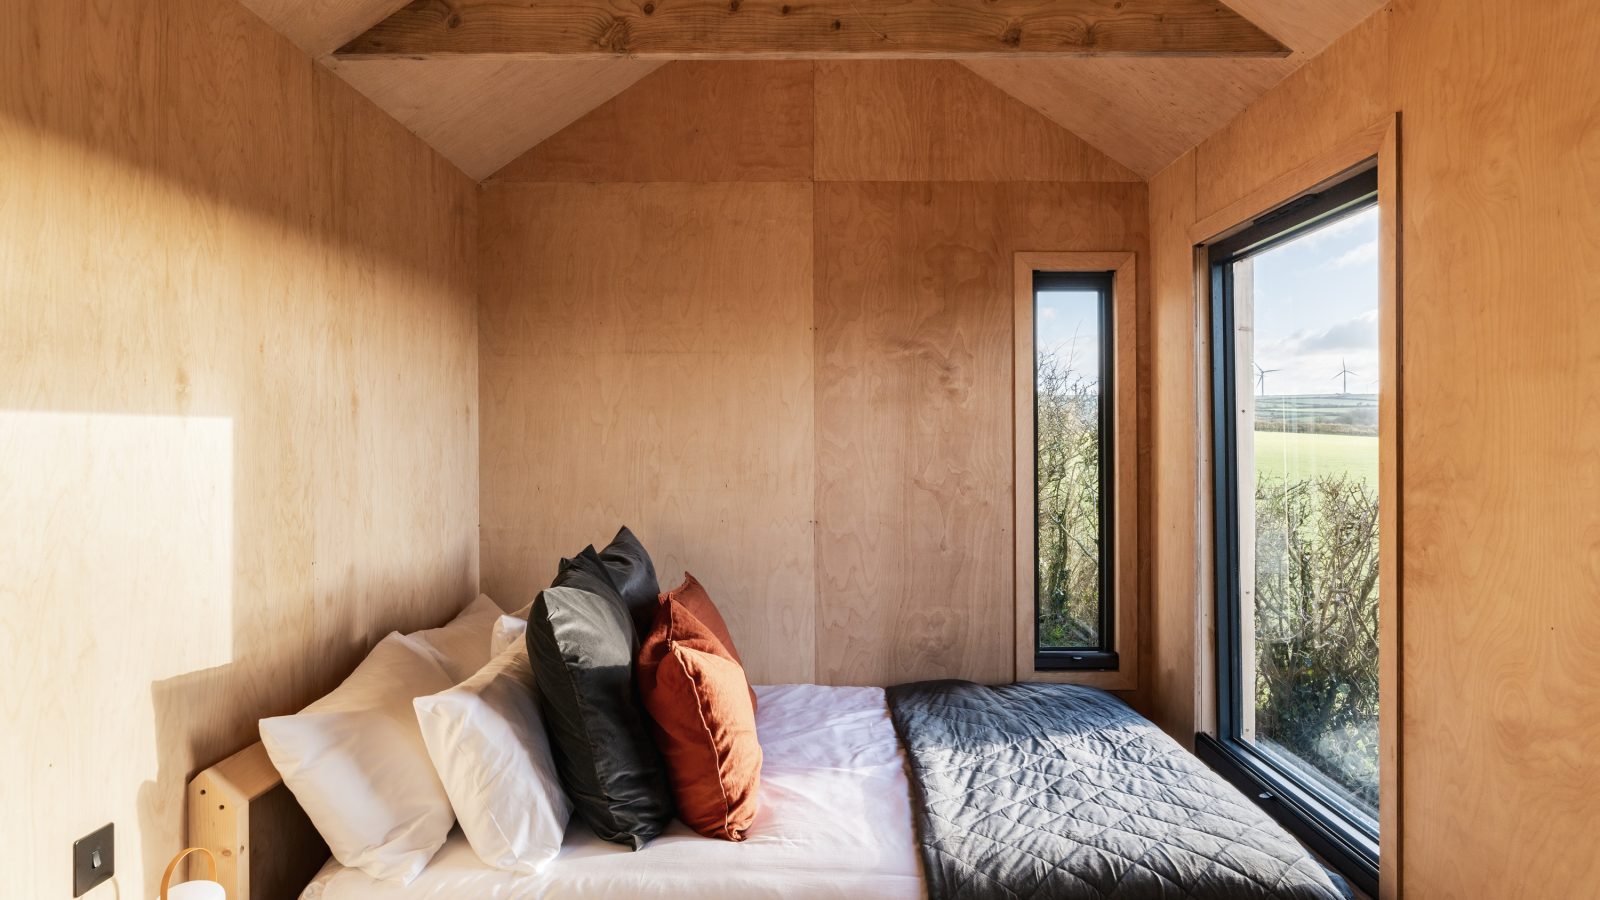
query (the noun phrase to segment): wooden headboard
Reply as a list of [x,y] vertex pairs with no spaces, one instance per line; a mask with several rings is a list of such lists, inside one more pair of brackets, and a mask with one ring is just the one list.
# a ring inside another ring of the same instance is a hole
[[279,775],[259,741],[196,775],[188,785],[188,838],[190,845],[210,849],[217,859],[218,877],[230,900],[293,900],[311,880],[330,855],[326,845]]

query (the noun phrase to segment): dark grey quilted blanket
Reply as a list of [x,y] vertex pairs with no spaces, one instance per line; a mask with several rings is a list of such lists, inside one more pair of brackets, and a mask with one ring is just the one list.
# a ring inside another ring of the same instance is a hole
[[893,721],[909,756],[918,812],[919,839],[931,900],[982,898],[1115,898],[1119,900],[1248,900],[1252,898],[1335,899],[1345,897],[1317,862],[1268,816],[1159,729],[1108,693],[1078,686],[1025,684],[990,687],[946,680],[901,686],[887,691]]

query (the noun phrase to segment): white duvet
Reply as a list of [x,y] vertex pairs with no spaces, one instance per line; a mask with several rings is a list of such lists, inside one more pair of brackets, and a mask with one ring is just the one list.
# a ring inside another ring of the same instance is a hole
[[761,808],[745,842],[736,843],[701,837],[677,822],[638,853],[597,839],[576,817],[569,826],[561,854],[538,875],[521,875],[486,867],[472,852],[458,828],[411,885],[379,880],[330,861],[302,895],[302,900],[500,900],[515,898],[658,898],[662,900],[718,900],[730,898],[921,898],[924,892],[914,836],[903,754],[896,739],[881,689],[788,685],[759,688],[758,733],[763,749]]

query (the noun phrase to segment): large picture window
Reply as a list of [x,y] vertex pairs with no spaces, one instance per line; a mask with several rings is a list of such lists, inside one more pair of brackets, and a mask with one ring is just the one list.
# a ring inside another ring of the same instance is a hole
[[1379,775],[1379,494],[1380,232],[1376,170],[1368,170],[1259,218],[1250,227],[1210,246],[1216,534],[1218,726],[1216,750],[1266,788],[1259,794],[1315,822],[1333,849],[1376,877]]
[[1033,276],[1034,559],[1035,669],[1106,669],[1117,667],[1114,639],[1113,512],[1111,399],[1114,395],[1110,322],[1115,274],[1040,272]]

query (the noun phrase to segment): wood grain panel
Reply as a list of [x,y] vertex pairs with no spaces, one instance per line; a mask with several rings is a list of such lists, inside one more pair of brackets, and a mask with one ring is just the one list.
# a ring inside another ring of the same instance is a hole
[[248,8],[314,58],[327,54],[404,7],[408,0],[239,0]]
[[1201,535],[1201,418],[1207,407],[1198,370],[1205,355],[1198,350],[1207,317],[1198,307],[1194,254],[1188,231],[1194,220],[1194,153],[1187,153],[1150,181],[1152,277],[1151,318],[1152,348],[1150,384],[1152,466],[1150,555],[1155,560],[1150,588],[1152,612],[1145,624],[1153,649],[1146,667],[1148,715],[1170,734],[1190,747],[1200,724],[1197,695],[1210,689],[1196,674],[1201,641],[1209,648],[1209,632],[1199,624],[1208,621],[1209,584],[1202,578]]
[[481,180],[655,70],[660,63],[626,59],[594,61],[512,61],[468,58],[439,60],[328,61],[332,70],[476,181]]
[[476,367],[472,183],[242,8],[192,0],[25,4],[21,27],[0,30],[0,340],[0,681],[10,688],[0,702],[0,781],[7,839],[0,848],[7,896],[69,897],[69,843],[109,820],[118,826],[118,876],[89,897],[153,897],[164,864],[182,845],[186,777],[254,739],[256,719],[305,704],[348,672],[373,640],[392,628],[436,624],[473,595],[477,584]]
[[1379,793],[1390,800],[1379,808],[1381,868],[1378,894],[1385,900],[1398,896],[1402,879],[1403,771],[1406,761],[1403,750],[1404,648],[1403,619],[1404,556],[1403,552],[1404,408],[1402,339],[1403,299],[1400,282],[1403,264],[1400,230],[1404,209],[1401,187],[1399,115],[1391,118],[1378,147],[1380,306],[1379,339],[1380,355],[1379,483],[1380,509],[1379,528],[1381,569],[1379,583]]
[[1229,122],[1301,64],[1297,59],[1257,60],[1187,59],[1065,59],[1061,60],[977,60],[965,62],[966,67],[1141,176],[1147,179]]
[[806,58],[834,55],[879,57],[1061,55],[1176,55],[1283,56],[1288,48],[1224,5],[1200,0],[1141,0],[1108,4],[1100,0],[1058,0],[1048,3],[983,0],[910,0],[862,7],[848,0],[832,0],[796,5],[770,0],[688,0],[639,6],[607,0],[566,0],[514,6],[489,0],[420,0],[409,4],[340,49],[340,55],[405,56],[484,54],[538,58]]
[[1351,172],[1364,167],[1377,156],[1386,136],[1393,128],[1393,116],[1388,116],[1322,147],[1316,155],[1286,172],[1261,181],[1237,199],[1196,221],[1189,230],[1190,241],[1196,245],[1217,241],[1237,233],[1257,218],[1295,199],[1320,185],[1325,187]]
[[812,680],[814,573],[812,539],[814,461],[811,314],[811,187],[808,183],[722,184],[556,184],[491,186],[484,196],[482,338],[484,588],[493,595],[524,603],[549,581],[555,561],[629,523],[651,550],[662,580],[670,588],[686,568],[703,581],[723,612],[754,680],[764,683]]
[[1006,682],[1012,678],[1011,257],[1017,250],[1144,247],[1144,185],[1092,184],[1002,184],[822,183],[817,186],[816,326],[817,330],[817,678],[827,683],[886,684],[943,676]]
[[1590,892],[1600,875],[1600,695],[1595,675],[1600,666],[1600,476],[1600,418],[1600,322],[1595,315],[1600,259],[1600,99],[1599,20],[1591,3],[1562,0],[1530,6],[1471,1],[1398,5],[1390,55],[1397,101],[1403,111],[1405,447],[1404,798],[1404,888],[1410,897],[1571,896]]
[[1386,5],[1386,0],[1227,0],[1228,6],[1292,48],[1296,54],[1308,58],[1318,54],[1361,22]]
[[816,63],[816,169],[820,181],[1141,181],[1139,176],[967,69],[952,61],[854,61]]
[[[1384,11],[1366,20],[1323,53],[1316,66],[1302,67],[1197,149],[1197,213],[1203,217],[1238,199],[1266,178],[1283,174],[1319,155],[1322,149],[1384,118],[1391,110],[1387,83],[1388,67],[1380,62],[1387,59],[1390,12]],[[1290,122],[1297,124],[1295,130],[1283,127]]]
[[678,62],[667,65],[506,166],[493,179],[502,182],[563,181],[790,181],[812,178],[812,64],[804,62]]

